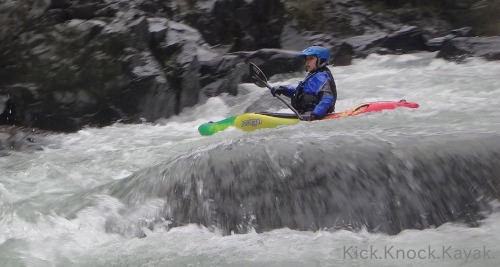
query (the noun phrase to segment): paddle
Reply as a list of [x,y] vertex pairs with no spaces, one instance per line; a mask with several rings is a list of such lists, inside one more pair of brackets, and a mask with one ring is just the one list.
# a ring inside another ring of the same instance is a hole
[[[255,64],[250,62],[249,65],[249,71],[252,78],[254,82],[254,84],[260,87],[266,87],[270,90],[272,90],[272,87],[268,84],[267,79],[267,78],[260,68],[258,68]],[[304,117],[299,114],[298,111],[289,104],[279,96],[275,95],[278,99],[284,103],[289,109],[291,109],[300,120],[304,120]]]

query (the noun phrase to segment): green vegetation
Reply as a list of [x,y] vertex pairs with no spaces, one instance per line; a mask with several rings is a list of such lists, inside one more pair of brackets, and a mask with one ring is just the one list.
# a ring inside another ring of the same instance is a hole
[[326,20],[322,12],[325,4],[325,0],[288,0],[284,1],[285,7],[287,10],[287,12],[291,18],[290,19],[296,28],[300,29],[317,30],[321,30]]
[[197,0],[174,0],[175,3],[182,7],[186,7],[188,9],[193,9],[195,6],[197,2]]
[[500,16],[497,15],[500,13],[500,0],[412,0],[362,0],[373,12],[377,13],[397,8],[413,8],[417,10],[422,17],[431,21],[437,19],[443,19],[449,22],[455,28],[467,26],[471,26],[481,35],[500,35]]

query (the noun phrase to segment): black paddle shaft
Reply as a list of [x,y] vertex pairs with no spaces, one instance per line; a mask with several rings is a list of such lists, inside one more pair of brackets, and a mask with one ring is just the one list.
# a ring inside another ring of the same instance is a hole
[[[249,71],[255,85],[259,87],[266,87],[270,90],[272,90],[272,86],[267,82],[267,78],[260,68],[257,67],[254,63],[250,62],[249,65]],[[304,120],[303,116],[301,116],[295,108],[294,108],[279,96],[277,95],[273,95],[276,97],[281,101],[290,109],[295,113],[300,120]]]

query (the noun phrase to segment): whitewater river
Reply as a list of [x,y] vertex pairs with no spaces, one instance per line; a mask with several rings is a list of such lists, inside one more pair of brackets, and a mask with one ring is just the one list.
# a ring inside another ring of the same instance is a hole
[[[373,55],[346,67],[332,67],[338,88],[337,112],[365,102],[406,99],[421,104],[419,109],[401,109],[327,121],[303,122],[292,126],[246,133],[231,129],[205,138],[198,134],[197,126],[210,120],[214,121],[249,110],[286,111],[278,100],[272,97],[267,90],[251,84],[241,84],[239,96],[220,96],[185,111],[176,117],[138,125],[117,124],[100,129],[88,128],[73,134],[53,135],[37,140],[40,149],[32,151],[7,151],[0,159],[0,266],[500,266],[500,166],[500,63],[475,59],[459,64],[434,59],[435,54],[423,53],[398,56]],[[296,83],[304,73],[270,78],[272,84]]]

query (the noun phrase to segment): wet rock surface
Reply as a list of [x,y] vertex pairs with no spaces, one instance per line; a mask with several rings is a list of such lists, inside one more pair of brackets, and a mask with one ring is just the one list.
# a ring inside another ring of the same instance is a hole
[[447,42],[440,51],[437,56],[439,58],[443,58],[449,60],[460,61],[469,56],[475,56],[482,57],[489,60],[500,60],[500,37],[460,37],[458,38],[454,38]]
[[31,152],[43,149],[42,146],[50,144],[47,137],[51,134],[51,132],[29,129],[21,127],[9,126],[0,126],[0,157],[7,156],[11,153],[17,151]]

